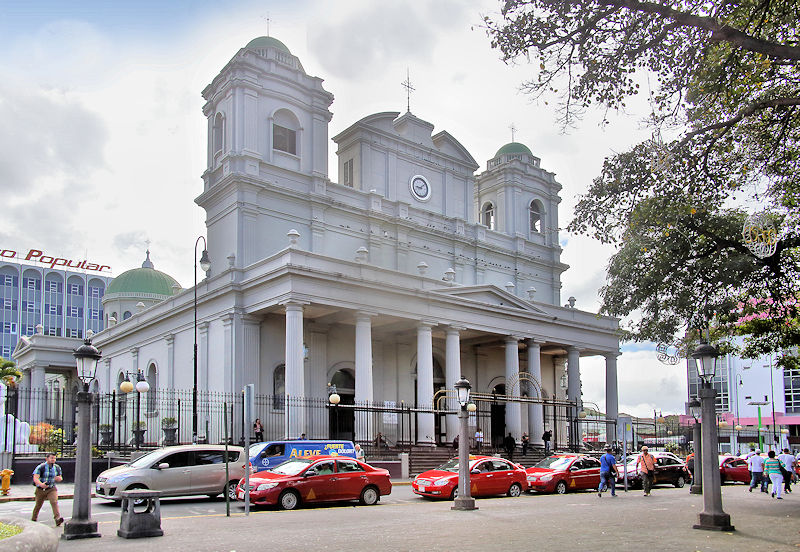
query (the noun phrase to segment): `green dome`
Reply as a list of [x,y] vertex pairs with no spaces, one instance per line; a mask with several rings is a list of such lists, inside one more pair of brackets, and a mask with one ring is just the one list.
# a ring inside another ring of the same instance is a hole
[[280,41],[272,37],[267,36],[263,36],[251,40],[245,47],[249,49],[261,49],[271,47],[286,52],[287,54],[291,54],[288,48]]
[[518,153],[530,155],[533,155],[529,148],[523,144],[515,142],[512,142],[505,145],[498,150],[495,157],[505,154],[511,154]]
[[141,268],[129,270],[119,275],[109,284],[105,294],[107,296],[111,294],[151,294],[165,296],[172,296],[174,292],[173,286],[177,285],[177,281],[167,274],[154,269],[153,265],[149,258],[149,250],[146,259]]

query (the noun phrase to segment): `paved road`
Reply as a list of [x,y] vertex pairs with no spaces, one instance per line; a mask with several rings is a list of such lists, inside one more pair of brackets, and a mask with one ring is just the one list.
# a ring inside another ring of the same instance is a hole
[[[94,509],[103,538],[60,543],[59,551],[129,550],[246,552],[251,550],[310,551],[448,551],[471,552],[529,550],[647,552],[675,551],[750,552],[797,551],[800,546],[800,490],[780,502],[760,493],[749,494],[743,485],[723,487],[723,503],[737,529],[733,534],[691,530],[702,507],[702,497],[688,494],[688,489],[658,487],[649,498],[636,491],[612,499],[607,494],[600,498],[591,493],[569,493],[565,495],[528,495],[518,498],[495,498],[478,500],[479,511],[453,512],[449,501],[429,501],[413,497],[408,487],[395,487],[392,494],[375,507],[339,505],[301,509],[297,511],[260,510],[245,518],[240,512],[225,518],[223,501],[203,499],[165,501],[162,523],[164,537],[128,540],[117,537],[118,519],[113,507],[98,505]],[[2,505],[0,511],[22,506],[14,503]]]
[[[206,497],[185,497],[161,500],[162,518],[187,516],[226,515],[226,506],[224,498],[210,499]],[[119,505],[103,499],[94,498],[92,502],[92,515],[98,522],[119,523],[121,509]],[[420,498],[414,495],[409,485],[397,485],[393,487],[392,494],[381,498],[381,504],[399,504],[420,501]],[[0,503],[0,514],[18,515],[29,519],[33,508],[33,502],[27,501]],[[62,516],[67,519],[72,516],[72,499],[63,499],[58,502]],[[54,525],[49,505],[46,501],[39,516],[40,521],[53,527]],[[231,514],[243,514],[244,509],[243,503],[234,501],[231,505]],[[325,505],[322,507],[349,506],[357,503],[337,503],[333,505]],[[275,511],[275,508],[260,508],[253,511]]]

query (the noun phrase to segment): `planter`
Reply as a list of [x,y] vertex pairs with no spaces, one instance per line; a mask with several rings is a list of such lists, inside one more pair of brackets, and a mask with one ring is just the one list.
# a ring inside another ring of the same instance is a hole
[[178,428],[161,428],[164,433],[164,438],[163,445],[168,446],[177,444],[177,432]]
[[133,429],[132,432],[134,435],[134,446],[140,447],[139,446],[143,445],[144,441],[144,435],[147,430],[145,429]]
[[113,431],[109,430],[105,431],[100,431],[101,440],[100,445],[106,445],[110,446],[112,443]]

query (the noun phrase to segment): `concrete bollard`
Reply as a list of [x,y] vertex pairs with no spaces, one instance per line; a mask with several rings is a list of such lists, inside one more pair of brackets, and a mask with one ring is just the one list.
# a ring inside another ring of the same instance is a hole
[[[144,490],[132,490],[122,492],[122,513],[120,521],[120,527],[117,532],[118,536],[125,538],[136,538],[162,536],[160,509],[160,491]],[[134,503],[141,500],[144,504],[144,510],[137,511]]]

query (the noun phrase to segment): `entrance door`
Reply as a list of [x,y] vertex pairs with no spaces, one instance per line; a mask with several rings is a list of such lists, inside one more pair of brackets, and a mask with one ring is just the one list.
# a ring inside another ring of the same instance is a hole
[[[491,407],[491,445],[495,448],[502,448],[502,443],[503,439],[506,434],[505,416],[506,408],[505,403],[492,402]],[[493,395],[505,395],[506,391],[504,384],[498,384],[492,390]]]
[[[330,439],[335,440],[354,440],[355,416],[355,411],[351,408],[342,408],[338,406],[329,408],[329,415]],[[348,394],[340,394],[340,405],[354,405],[354,395]]]

